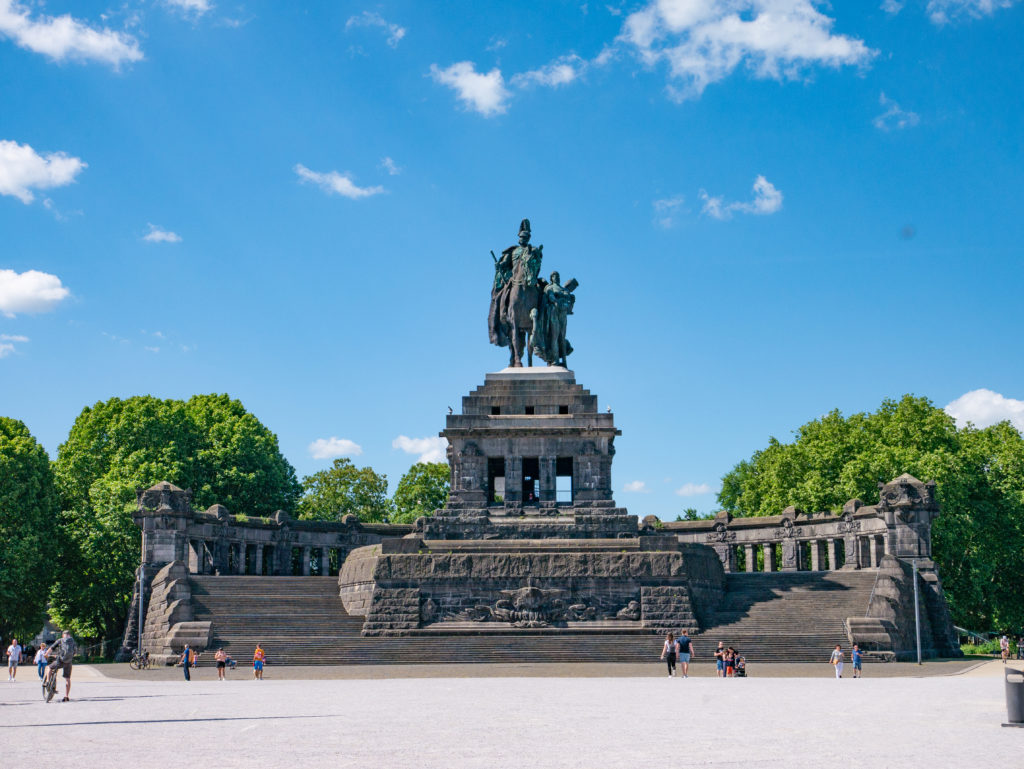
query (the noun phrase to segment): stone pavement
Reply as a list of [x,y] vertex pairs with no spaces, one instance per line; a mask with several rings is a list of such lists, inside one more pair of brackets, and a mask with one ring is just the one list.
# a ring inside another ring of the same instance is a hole
[[41,753],[79,768],[136,765],[157,769],[194,765],[217,767],[367,766],[387,764],[408,767],[627,767],[656,764],[678,767],[903,767],[1017,766],[1024,751],[1024,729],[1000,728],[1006,716],[1001,663],[977,666],[967,674],[835,680],[819,673],[814,678],[764,676],[724,681],[708,677],[669,680],[665,677],[474,677],[305,680],[277,678],[255,683],[237,671],[232,681],[217,683],[212,670],[202,669],[198,680],[110,679],[85,666],[76,667],[72,702],[44,704],[35,680],[0,686],[0,753],[3,766],[35,765]]

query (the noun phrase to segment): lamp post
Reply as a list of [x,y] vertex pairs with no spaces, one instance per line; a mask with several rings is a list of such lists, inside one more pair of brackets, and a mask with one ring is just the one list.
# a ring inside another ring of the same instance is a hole
[[920,626],[920,617],[918,587],[918,568],[917,557],[912,560],[913,568],[914,608],[915,610],[915,630],[916,640],[917,662],[918,666],[922,664]]

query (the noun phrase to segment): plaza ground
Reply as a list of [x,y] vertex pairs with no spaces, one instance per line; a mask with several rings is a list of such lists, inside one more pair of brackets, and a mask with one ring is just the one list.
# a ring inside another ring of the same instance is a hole
[[659,665],[417,666],[322,668],[269,668],[264,682],[255,682],[240,668],[222,683],[211,668],[200,668],[191,684],[181,680],[181,669],[133,672],[122,666],[76,666],[71,703],[43,703],[33,667],[22,667],[17,684],[0,685],[0,753],[4,767],[39,763],[40,752],[81,767],[140,765],[153,769],[197,765],[216,767],[352,766],[395,765],[406,767],[628,767],[655,762],[668,766],[903,767],[956,767],[989,763],[1018,767],[1024,754],[1024,729],[1001,728],[1006,716],[1002,663],[956,662],[868,666],[864,680],[833,679],[829,665],[753,665],[750,679],[718,680],[707,664],[696,666],[690,679],[667,679]]

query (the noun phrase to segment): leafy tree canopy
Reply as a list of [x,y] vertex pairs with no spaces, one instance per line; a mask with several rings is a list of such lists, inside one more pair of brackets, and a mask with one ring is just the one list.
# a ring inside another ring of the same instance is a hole
[[220,502],[236,513],[267,516],[277,509],[293,511],[301,491],[294,469],[280,453],[276,436],[228,395],[196,395],[187,401],[164,400],[148,396],[109,400],[84,409],[76,420],[65,443],[59,448],[54,470],[61,500],[63,529],[60,576],[52,596],[54,617],[62,624],[87,637],[114,637],[120,632],[132,590],[138,560],[140,535],[130,516],[135,506],[135,490],[165,480],[194,491],[193,503],[200,508]]
[[40,630],[46,617],[46,607],[50,581],[54,576],[58,503],[49,459],[45,451],[21,421],[0,416],[0,565],[0,638],[7,639],[15,635],[22,641],[32,637]]
[[435,510],[442,508],[446,505],[450,486],[450,470],[447,463],[422,463],[418,462],[410,467],[400,480],[396,488],[393,500],[396,511],[392,518],[394,523],[412,523],[419,517],[432,515]]
[[302,485],[304,491],[298,505],[299,518],[306,520],[339,521],[346,515],[351,514],[365,522],[386,522],[390,520],[393,508],[387,494],[387,479],[385,474],[378,474],[370,467],[357,468],[348,458],[337,458],[330,468],[303,478]]
[[846,500],[857,497],[869,505],[878,502],[878,486],[907,471],[922,480],[936,480],[942,512],[933,525],[933,555],[938,564],[955,622],[974,629],[1024,628],[1024,603],[1019,598],[1019,585],[1024,583],[1024,437],[1007,422],[979,430],[971,426],[958,430],[952,418],[925,398],[908,395],[899,400],[885,400],[876,412],[854,414],[846,418],[837,410],[799,427],[791,444],[771,438],[767,447],[737,465],[723,479],[718,502],[735,515],[772,515],[792,504],[806,511],[840,510]]

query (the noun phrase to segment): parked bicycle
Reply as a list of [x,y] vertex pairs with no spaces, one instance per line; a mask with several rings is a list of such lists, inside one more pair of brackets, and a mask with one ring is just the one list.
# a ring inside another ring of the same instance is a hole
[[141,670],[146,669],[150,666],[149,653],[145,651],[134,650],[129,663],[130,668],[134,670]]

